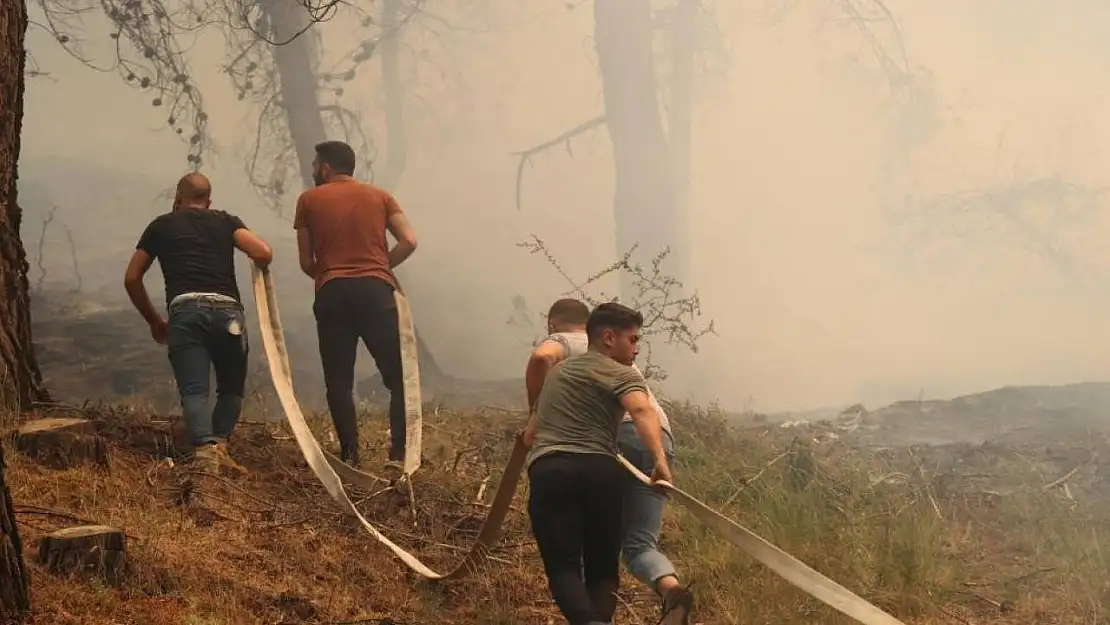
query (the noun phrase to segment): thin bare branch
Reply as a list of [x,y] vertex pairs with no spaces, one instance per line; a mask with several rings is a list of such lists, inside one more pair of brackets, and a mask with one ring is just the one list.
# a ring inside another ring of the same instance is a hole
[[606,121],[606,116],[602,114],[578,125],[552,138],[522,151],[515,152],[511,155],[519,157],[516,176],[515,199],[518,212],[522,209],[522,195],[523,175],[525,166],[530,163],[530,159],[534,156],[560,144],[565,144],[568,154],[572,154],[570,146],[570,140],[578,136],[603,125]]
[[632,261],[636,246],[629,250],[618,260],[582,280],[573,279],[559,262],[543,240],[533,234],[531,239],[517,244],[532,254],[539,254],[551,265],[570,287],[563,296],[573,296],[592,306],[619,299],[594,290],[604,278],[611,276],[622,276],[631,279],[634,297],[627,305],[640,311],[644,317],[642,345],[646,356],[644,371],[645,378],[665,379],[667,374],[652,359],[652,337],[661,337],[666,343],[680,345],[696,353],[700,339],[715,332],[714,321],[702,326],[695,322],[702,314],[699,297],[696,292],[690,295],[682,295],[683,283],[662,271],[661,264],[671,251],[667,248],[654,257],[647,267]]

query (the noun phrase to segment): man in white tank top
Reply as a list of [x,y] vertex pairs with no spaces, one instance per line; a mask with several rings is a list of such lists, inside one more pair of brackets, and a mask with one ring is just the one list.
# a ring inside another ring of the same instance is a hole
[[[624,519],[622,556],[626,565],[635,577],[655,590],[663,601],[663,620],[660,625],[686,625],[693,602],[692,592],[680,583],[674,565],[659,549],[659,539],[664,505],[667,499],[664,494],[629,475],[624,498]],[[588,348],[586,324],[590,312],[585,303],[575,299],[559,299],[549,309],[547,327],[548,335],[539,341],[528,361],[525,376],[530,416],[534,409],[547,375],[554,366],[566,358],[585,353]],[[652,474],[654,462],[652,454],[641,441],[630,416],[626,414],[618,432],[618,443],[621,455],[646,474]],[[668,417],[649,388],[649,399],[659,414],[662,425],[664,449],[669,464],[675,455],[672,431]],[[522,435],[526,444],[531,445],[534,434],[526,428]]]
[[526,368],[525,377],[528,399],[529,415],[535,410],[536,403],[547,375],[556,364],[567,357],[584,353],[588,350],[588,341],[586,331],[586,323],[589,316],[589,308],[583,303],[574,299],[560,299],[553,304],[549,310],[547,318],[548,335],[539,342],[531,354]]

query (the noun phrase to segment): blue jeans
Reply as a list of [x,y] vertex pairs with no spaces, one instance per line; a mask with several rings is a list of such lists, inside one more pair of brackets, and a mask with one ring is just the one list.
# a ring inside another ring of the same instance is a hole
[[[676,571],[672,563],[659,549],[659,540],[664,506],[667,500],[666,496],[656,489],[646,485],[628,474],[624,495],[622,557],[633,576],[654,589],[658,580],[669,575],[675,575]],[[641,441],[633,423],[624,421],[619,428],[618,443],[621,454],[632,464],[650,477],[654,467],[654,457]],[[664,430],[662,443],[669,463],[675,456],[673,438]]]
[[[190,301],[173,306],[169,311],[168,352],[181,399],[184,420],[192,445],[197,446],[228,439],[241,414],[246,379],[248,347],[244,312],[238,304],[208,301]],[[208,408],[210,376],[215,368],[217,401],[210,413]],[[229,325],[236,321],[241,332],[237,335],[231,334]]]

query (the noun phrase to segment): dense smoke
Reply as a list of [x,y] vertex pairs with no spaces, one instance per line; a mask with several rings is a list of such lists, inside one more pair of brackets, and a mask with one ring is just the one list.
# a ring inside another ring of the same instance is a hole
[[[690,286],[697,289],[718,333],[703,339],[697,356],[677,358],[667,390],[734,409],[776,410],[960,393],[1005,384],[1066,382],[1100,378],[1105,367],[1107,261],[1100,252],[1107,181],[1105,99],[1107,8],[1096,2],[1022,1],[887,3],[898,26],[844,9],[855,4],[831,1],[825,6],[707,2],[695,58],[689,200],[685,214]],[[590,129],[528,160],[516,205],[518,153],[599,116],[603,103],[588,5],[487,7],[464,11],[428,0],[428,13],[407,26],[402,44],[408,164],[395,190],[422,240],[404,275],[421,331],[446,373],[486,379],[517,377],[547,304],[569,288],[554,266],[516,245],[534,234],[542,238],[567,273],[580,280],[615,260],[612,148],[604,127]],[[96,73],[64,53],[43,29],[31,29],[28,42],[40,75],[29,81],[20,184],[33,286],[45,268],[45,287],[74,288],[76,258],[82,296],[114,302],[136,322],[136,339],[146,336],[119,283],[134,241],[148,220],[169,206],[163,193],[183,171],[187,145],[166,128],[165,111],[109,73]],[[204,161],[219,206],[238,213],[275,246],[285,316],[307,343],[293,358],[314,362],[310,283],[297,273],[291,219],[295,190],[271,203],[247,179],[260,105],[240,99],[222,70],[230,53],[221,34],[208,31],[187,46],[194,80],[204,95],[213,149]],[[380,71],[367,64],[336,98],[358,116],[373,155],[386,158],[386,113]],[[320,68],[338,67],[359,41],[349,25],[332,22],[319,26]],[[90,17],[83,30],[90,59],[110,53],[109,26]]]

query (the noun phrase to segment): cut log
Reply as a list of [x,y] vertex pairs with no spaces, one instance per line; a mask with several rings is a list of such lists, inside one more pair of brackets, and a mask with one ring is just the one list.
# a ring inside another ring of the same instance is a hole
[[61,574],[80,572],[92,574],[115,586],[121,580],[126,566],[125,550],[126,544],[125,534],[121,530],[101,525],[90,525],[66,528],[46,535],[40,540],[37,561],[52,573]]
[[75,418],[47,418],[25,422],[16,429],[15,443],[18,450],[27,455],[57,468],[68,468],[84,461],[91,461],[102,466],[107,466],[108,460],[106,446],[102,438],[97,435],[94,424],[90,420]]

